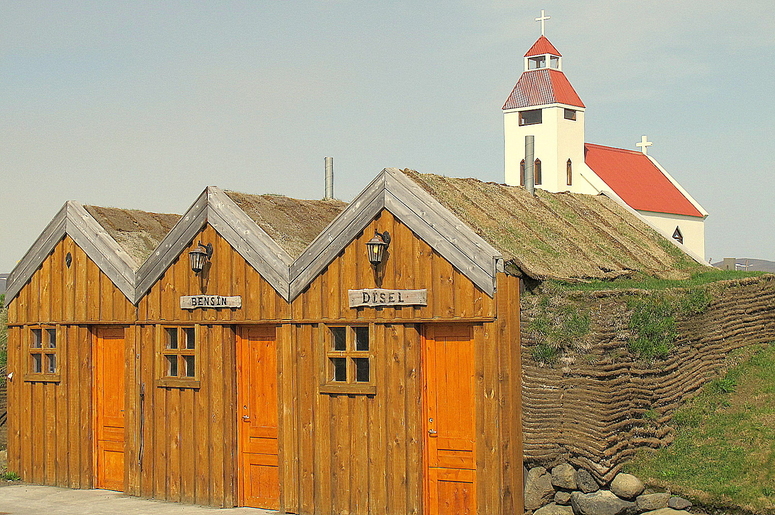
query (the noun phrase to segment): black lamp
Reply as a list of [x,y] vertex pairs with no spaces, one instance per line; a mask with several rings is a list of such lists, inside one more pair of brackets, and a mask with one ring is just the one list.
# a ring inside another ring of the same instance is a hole
[[377,231],[372,239],[366,243],[370,263],[376,267],[378,265],[383,261],[385,249],[388,247],[391,240],[390,236],[388,232],[380,233]]
[[200,241],[197,248],[189,252],[190,263],[192,271],[198,274],[203,270],[206,264],[210,259],[213,253],[213,248],[211,242],[205,245]]

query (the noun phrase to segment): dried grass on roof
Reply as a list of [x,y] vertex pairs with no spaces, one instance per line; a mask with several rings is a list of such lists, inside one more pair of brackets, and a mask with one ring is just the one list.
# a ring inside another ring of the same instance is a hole
[[609,279],[638,272],[657,277],[676,279],[688,277],[687,269],[697,264],[642,221],[607,197],[567,193],[550,193],[539,189],[534,197],[523,188],[469,179],[452,178],[406,170],[405,174],[428,192],[504,255],[504,259],[513,263],[523,272],[536,279]]
[[305,200],[295,199],[279,195],[253,195],[230,191],[225,191],[227,195],[293,258],[298,257],[313,239],[317,237],[334,218],[348,205],[340,200]]
[[138,267],[144,262],[182,216],[177,214],[166,214],[132,210],[94,206],[85,206],[86,210],[96,219],[133,259]]

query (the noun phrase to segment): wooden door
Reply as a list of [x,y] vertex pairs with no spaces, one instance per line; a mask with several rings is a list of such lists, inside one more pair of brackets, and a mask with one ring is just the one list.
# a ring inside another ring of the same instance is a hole
[[475,362],[474,344],[471,325],[428,325],[425,329],[423,355],[424,400],[423,404],[425,437],[424,460],[426,471],[424,485],[425,513],[429,515],[472,515],[476,513],[475,384],[474,380]]
[[125,386],[124,379],[125,355],[124,328],[110,328],[98,328],[95,335],[94,356],[94,378],[96,465],[96,488],[124,491],[124,412]]
[[238,477],[239,501],[240,505],[260,508],[279,509],[278,424],[277,364],[276,358],[275,327],[250,326],[241,328],[238,339],[237,359],[238,443],[239,468]]

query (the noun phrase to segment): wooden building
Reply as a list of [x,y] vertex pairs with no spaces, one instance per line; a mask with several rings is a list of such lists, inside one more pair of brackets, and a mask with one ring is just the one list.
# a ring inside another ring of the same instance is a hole
[[[182,217],[66,203],[21,261],[9,278],[9,467],[30,482],[78,488],[107,488],[139,496],[218,506],[255,506],[302,514],[509,514],[522,512],[519,301],[521,280],[559,276],[612,277],[636,270],[674,270],[676,256],[645,223],[605,197],[540,192],[534,197],[521,188],[385,169],[349,204],[241,194],[208,187]],[[369,242],[385,251],[381,263],[372,265]],[[191,256],[210,255],[200,272]]]

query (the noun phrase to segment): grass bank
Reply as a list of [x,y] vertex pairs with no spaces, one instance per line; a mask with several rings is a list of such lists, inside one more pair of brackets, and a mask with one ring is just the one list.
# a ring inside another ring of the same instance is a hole
[[725,376],[706,385],[700,394],[677,412],[670,424],[676,429],[675,441],[669,446],[656,451],[642,451],[627,467],[627,471],[637,475],[649,483],[690,497],[707,506],[731,510],[740,509],[759,514],[775,514],[775,343],[744,348],[730,355],[733,365]]
[[590,291],[633,289],[658,290],[672,288],[692,288],[702,286],[714,282],[760,276],[766,272],[753,272],[731,271],[704,268],[691,274],[690,278],[677,280],[661,279],[648,276],[638,276],[630,278],[610,281],[565,282],[561,281],[551,281],[555,287],[562,290],[573,290]]

